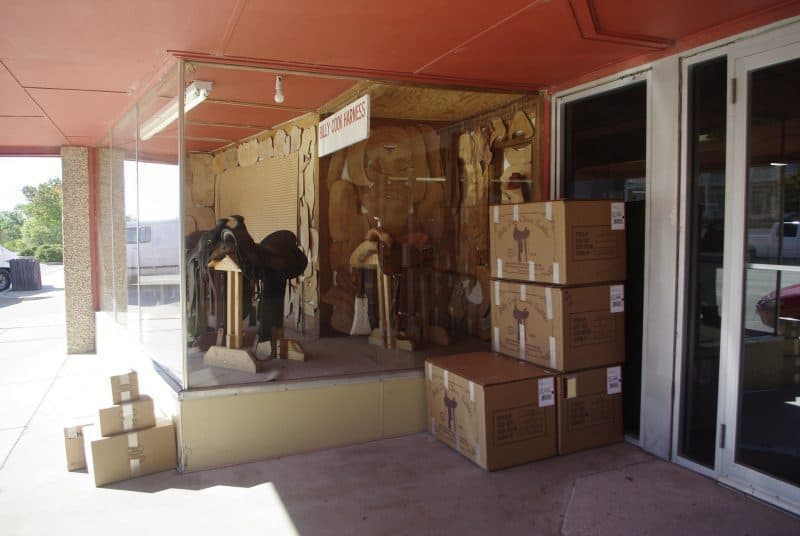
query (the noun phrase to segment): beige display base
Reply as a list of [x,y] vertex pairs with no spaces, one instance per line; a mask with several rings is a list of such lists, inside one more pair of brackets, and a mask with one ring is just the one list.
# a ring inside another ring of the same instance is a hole
[[242,371],[254,374],[258,373],[260,368],[259,363],[254,357],[245,350],[228,348],[224,346],[211,346],[206,353],[204,357],[204,364],[207,366],[212,366]]
[[230,390],[211,389],[200,392],[198,396],[192,391],[181,401],[182,443],[178,450],[191,453],[183,459],[183,471],[194,471],[381,439],[422,432],[427,428],[427,412],[424,374],[420,371],[353,378],[332,378],[328,380],[281,384],[259,384],[260,392],[248,392],[246,396]]
[[[305,361],[306,359],[304,350],[301,344],[297,341],[290,339],[280,339],[277,355],[277,359],[287,359],[297,361]],[[256,354],[260,356],[269,356],[271,352],[271,345],[270,341],[265,341],[257,344],[256,349]]]

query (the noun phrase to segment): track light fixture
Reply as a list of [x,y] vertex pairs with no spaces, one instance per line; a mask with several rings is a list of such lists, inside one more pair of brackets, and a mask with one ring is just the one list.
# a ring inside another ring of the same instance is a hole
[[279,104],[283,103],[285,99],[283,92],[282,83],[282,76],[277,74],[275,84],[275,90],[274,101]]

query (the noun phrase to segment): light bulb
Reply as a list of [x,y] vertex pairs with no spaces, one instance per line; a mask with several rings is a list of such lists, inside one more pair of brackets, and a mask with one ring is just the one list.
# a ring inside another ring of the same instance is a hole
[[283,103],[285,99],[282,89],[282,76],[278,75],[276,77],[275,90],[274,101],[279,104]]

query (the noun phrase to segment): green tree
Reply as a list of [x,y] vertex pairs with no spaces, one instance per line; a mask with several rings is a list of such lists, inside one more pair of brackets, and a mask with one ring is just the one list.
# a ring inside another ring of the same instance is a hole
[[21,189],[26,201],[18,206],[13,210],[0,213],[0,242],[13,251],[34,250],[39,246],[49,245],[60,248],[62,241],[62,200],[61,179],[53,178],[37,186],[26,186]]
[[[21,189],[27,201],[19,207],[27,217],[22,229],[23,239],[29,247],[44,244],[60,244],[62,239],[62,198],[61,179],[53,178],[37,186],[26,186]],[[26,225],[29,225],[31,229],[26,233]]]
[[23,248],[22,237],[22,233],[21,228],[26,218],[19,208],[12,210],[0,212],[0,243],[13,251],[18,251]]

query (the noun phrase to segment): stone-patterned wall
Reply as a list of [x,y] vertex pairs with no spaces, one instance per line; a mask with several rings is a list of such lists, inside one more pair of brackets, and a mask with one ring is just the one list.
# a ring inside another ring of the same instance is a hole
[[82,147],[61,147],[62,164],[64,269],[65,287],[67,354],[93,353],[95,349],[95,317],[92,305],[92,285],[89,216],[90,207],[89,198],[89,149]]

